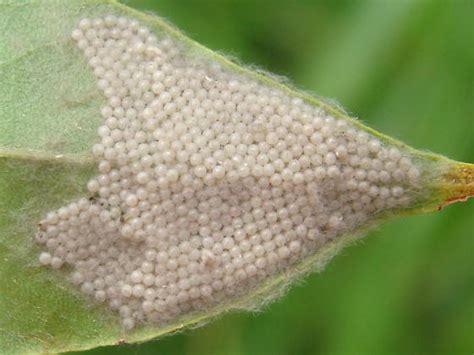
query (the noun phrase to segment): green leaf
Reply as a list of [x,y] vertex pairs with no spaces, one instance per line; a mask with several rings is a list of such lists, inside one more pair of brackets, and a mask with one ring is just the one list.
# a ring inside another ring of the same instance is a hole
[[[86,194],[86,182],[97,173],[96,163],[92,155],[92,145],[98,141],[97,130],[101,122],[100,109],[106,101],[96,86],[96,79],[69,35],[82,17],[94,17],[112,14],[134,17],[157,33],[167,33],[201,55],[209,57],[240,73],[303,98],[314,105],[324,108],[337,117],[347,117],[344,112],[332,104],[295,92],[270,78],[242,68],[188,40],[161,20],[129,9],[112,1],[4,1],[0,3],[0,138],[0,280],[0,349],[6,353],[51,352],[84,349],[102,345],[146,340],[184,327],[233,308],[250,307],[288,282],[288,275],[278,275],[245,297],[228,304],[222,304],[206,312],[185,317],[165,326],[142,326],[127,332],[121,327],[119,317],[105,307],[96,304],[70,284],[62,272],[40,266],[37,260],[41,249],[33,241],[38,223],[48,211],[54,210]],[[436,167],[429,175],[434,180],[421,197],[406,213],[416,210],[430,210],[452,200],[461,199],[473,194],[473,165],[457,165],[437,156],[416,152],[387,137],[367,128],[369,132],[386,142],[397,146],[415,156],[427,172]],[[352,234],[334,241],[290,272],[292,277],[308,270],[319,270],[343,246],[355,238]],[[347,118],[365,130],[359,123]]]

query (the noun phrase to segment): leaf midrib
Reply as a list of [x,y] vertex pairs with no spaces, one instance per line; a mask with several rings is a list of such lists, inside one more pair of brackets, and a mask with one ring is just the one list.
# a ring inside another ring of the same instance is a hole
[[19,149],[8,149],[0,146],[0,159],[3,159],[15,161],[15,160],[37,162],[50,162],[56,164],[62,164],[80,166],[94,166],[97,162],[91,154],[59,154],[51,152],[29,149],[25,150]]

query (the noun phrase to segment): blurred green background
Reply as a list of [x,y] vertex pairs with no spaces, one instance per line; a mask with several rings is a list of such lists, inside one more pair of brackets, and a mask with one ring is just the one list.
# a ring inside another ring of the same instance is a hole
[[[441,153],[458,160],[474,162],[474,1],[433,1],[279,0],[190,0],[131,0],[124,3],[138,9],[154,12],[168,19],[192,38],[215,50],[232,55],[239,60],[287,77],[297,86],[325,97],[336,98],[351,113],[373,127],[417,147]],[[102,348],[80,353],[84,355],[127,354],[231,355],[338,354],[472,354],[474,350],[474,199],[466,203],[451,206],[440,212],[393,221],[375,230],[365,239],[336,257],[323,273],[310,275],[284,297],[257,314],[230,313],[198,329],[192,329],[144,344]]]

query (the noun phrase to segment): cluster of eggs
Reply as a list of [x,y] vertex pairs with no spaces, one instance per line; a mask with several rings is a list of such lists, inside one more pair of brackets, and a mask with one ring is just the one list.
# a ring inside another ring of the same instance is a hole
[[98,162],[98,175],[87,183],[88,196],[49,213],[40,224],[36,239],[47,248],[39,257],[41,263],[58,269],[65,263],[70,265],[70,278],[82,291],[118,311],[126,328],[143,323],[163,323],[189,313],[205,309],[249,293],[265,280],[282,272],[318,251],[328,241],[354,231],[378,213],[410,204],[409,190],[418,183],[419,170],[398,148],[390,147],[350,122],[336,117],[279,88],[272,88],[244,74],[235,73],[212,60],[183,48],[172,37],[156,35],[133,19],[107,16],[103,18],[82,19],[71,35],[97,77],[97,84],[107,99],[107,105],[102,108],[103,124],[98,128],[99,142],[93,146],[93,154]]

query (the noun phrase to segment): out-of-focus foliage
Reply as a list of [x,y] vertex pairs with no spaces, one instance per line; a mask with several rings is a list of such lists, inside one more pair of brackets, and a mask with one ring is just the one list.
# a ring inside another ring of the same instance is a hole
[[[213,49],[233,55],[240,60],[289,77],[297,85],[326,97],[337,98],[349,111],[380,131],[399,138],[415,147],[423,147],[461,161],[474,161],[474,33],[474,4],[471,0],[438,1],[432,0],[404,1],[241,0],[228,1],[220,0],[129,0],[126,4],[164,16],[196,40]],[[219,355],[286,354],[417,353],[468,354],[474,350],[474,199],[465,205],[457,204],[439,213],[412,217],[390,223],[372,232],[371,236],[337,256],[323,273],[311,275],[299,286],[293,288],[285,298],[267,307],[262,314],[230,314],[204,327],[141,345],[101,348],[80,354],[142,354]]]

